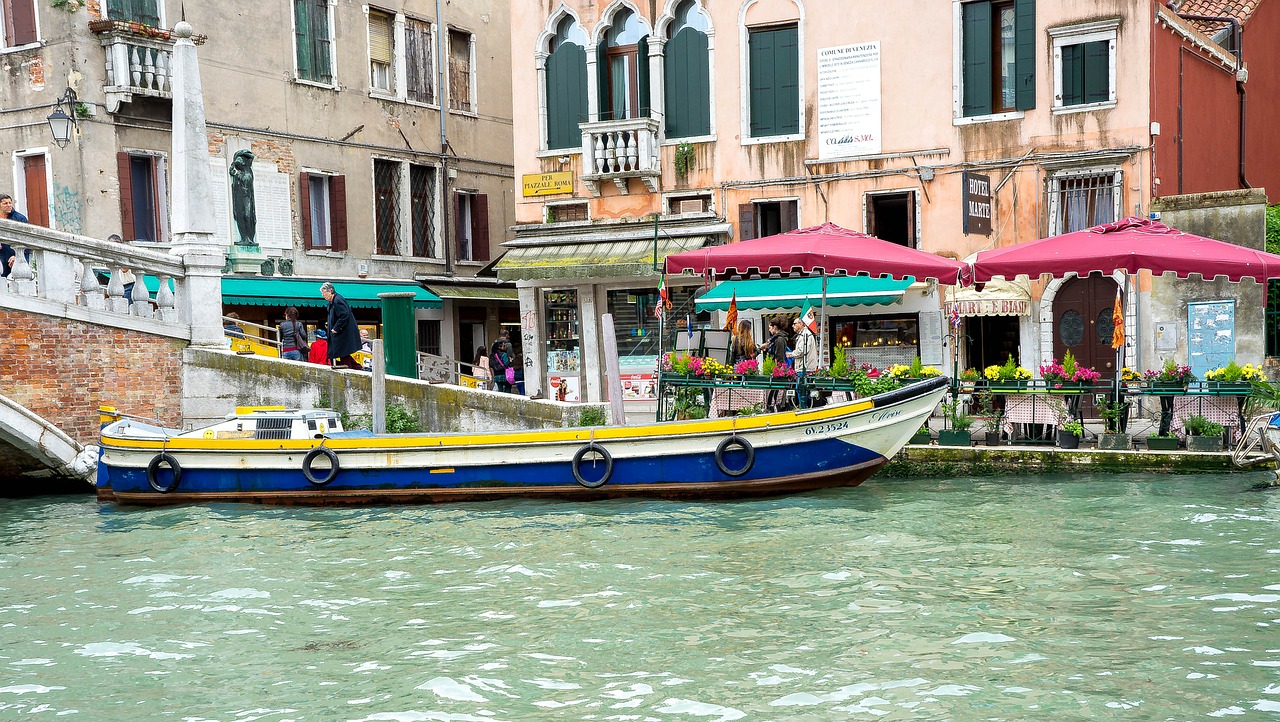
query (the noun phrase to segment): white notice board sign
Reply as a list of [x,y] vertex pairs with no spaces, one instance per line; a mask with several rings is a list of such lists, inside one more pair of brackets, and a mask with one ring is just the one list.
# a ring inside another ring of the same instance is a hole
[[819,160],[830,160],[882,153],[880,43],[876,41],[818,49],[818,112]]

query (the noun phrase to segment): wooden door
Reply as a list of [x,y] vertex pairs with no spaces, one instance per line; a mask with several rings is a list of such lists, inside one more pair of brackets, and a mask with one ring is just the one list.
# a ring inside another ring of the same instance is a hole
[[1054,355],[1060,361],[1069,349],[1079,365],[1094,368],[1105,378],[1113,378],[1115,374],[1115,351],[1110,347],[1113,331],[1112,314],[1117,287],[1113,279],[1100,275],[1093,275],[1087,278],[1073,278],[1061,286],[1054,300]]
[[46,168],[46,160],[44,155],[23,156],[24,183],[25,187],[26,215],[31,224],[50,227],[48,195]]

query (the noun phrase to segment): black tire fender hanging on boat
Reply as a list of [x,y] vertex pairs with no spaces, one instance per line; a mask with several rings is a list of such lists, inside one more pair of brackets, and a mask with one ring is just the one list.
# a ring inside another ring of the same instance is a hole
[[[750,442],[739,436],[734,435],[722,440],[716,449],[714,456],[715,461],[719,469],[725,474],[732,477],[739,477],[750,471],[754,464],[755,458],[755,451]],[[736,447],[745,452],[746,460],[741,468],[733,469],[729,468],[724,460],[725,454]]]
[[[175,490],[179,485],[182,473],[182,469],[177,459],[172,455],[162,451],[151,460],[146,469],[146,477],[151,488],[160,493],[167,493]],[[160,484],[158,480],[159,469],[162,464],[169,466],[173,475],[173,482],[166,487]]]
[[[590,442],[579,449],[574,455],[571,466],[572,473],[575,479],[581,486],[592,489],[602,486],[610,480],[613,468],[613,460],[611,454],[602,446],[594,442]],[[584,456],[593,452],[602,457],[605,465],[604,471],[599,480],[595,481],[588,481],[582,475],[580,467]]]
[[[304,458],[302,464],[302,470],[307,480],[312,484],[318,486],[325,486],[336,478],[340,468],[339,458],[336,453],[329,449],[322,446],[312,449]],[[326,456],[330,463],[328,473],[322,477],[315,475],[312,470],[312,465],[315,459],[321,455]]]

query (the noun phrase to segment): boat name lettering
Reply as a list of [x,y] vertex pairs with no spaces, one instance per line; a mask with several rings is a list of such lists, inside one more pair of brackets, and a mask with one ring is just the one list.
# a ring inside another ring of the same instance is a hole
[[888,410],[879,412],[872,415],[872,420],[877,422],[890,420],[902,414],[901,410]]
[[849,422],[847,421],[834,422],[807,427],[805,431],[805,435],[824,434],[848,429]]

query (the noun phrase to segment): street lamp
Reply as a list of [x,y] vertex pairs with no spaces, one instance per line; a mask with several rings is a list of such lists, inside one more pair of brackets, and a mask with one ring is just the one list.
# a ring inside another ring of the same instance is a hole
[[75,109],[77,98],[75,92],[68,87],[62,97],[56,102],[54,111],[46,117],[55,142],[59,148],[64,148],[70,143],[72,132],[77,126]]

